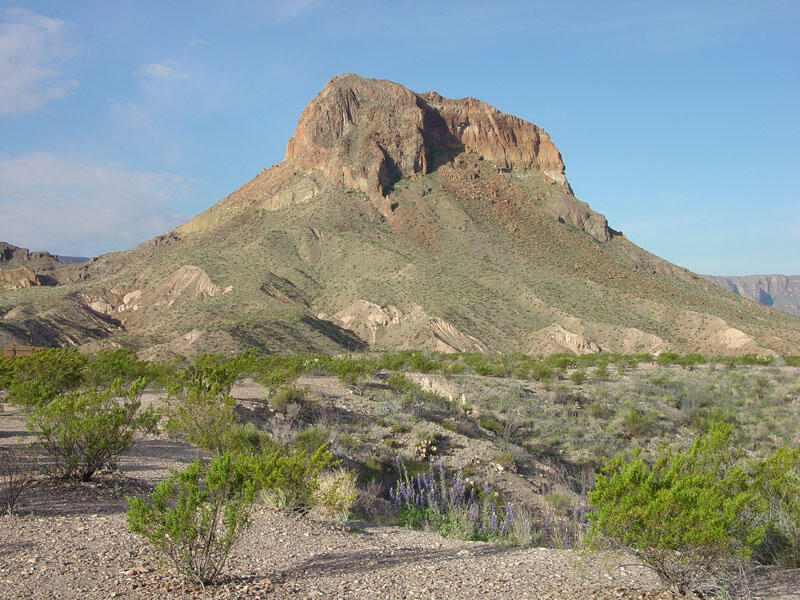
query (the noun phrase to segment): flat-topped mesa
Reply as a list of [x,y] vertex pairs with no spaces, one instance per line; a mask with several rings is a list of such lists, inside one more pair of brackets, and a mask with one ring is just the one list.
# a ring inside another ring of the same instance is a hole
[[322,169],[333,184],[365,192],[385,215],[390,215],[389,200],[385,197],[387,189],[399,179],[427,173],[461,152],[473,151],[503,169],[535,168],[570,192],[560,154],[545,131],[526,121],[501,112],[489,105],[472,98],[457,100],[446,99],[434,92],[419,95],[398,84],[385,80],[368,79],[348,74],[332,78],[302,112],[295,133],[288,143],[285,160],[293,159],[297,167],[304,169]]

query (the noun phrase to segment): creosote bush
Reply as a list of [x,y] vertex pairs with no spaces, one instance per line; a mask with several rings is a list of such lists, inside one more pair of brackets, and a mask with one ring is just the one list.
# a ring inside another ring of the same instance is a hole
[[588,516],[592,524],[589,539],[595,544],[602,542],[630,551],[655,572],[674,591],[683,594],[693,590],[715,588],[721,584],[734,583],[740,567],[749,557],[753,548],[764,536],[765,527],[752,517],[765,512],[766,504],[732,447],[732,426],[715,422],[686,449],[659,448],[654,463],[648,463],[636,452],[631,456],[619,455],[608,462],[597,479],[595,489],[588,494],[595,511]]
[[132,445],[136,433],[149,431],[156,426],[157,416],[152,409],[141,410],[140,396],[145,381],[137,380],[125,389],[117,380],[107,389],[100,391],[93,389],[69,392],[65,395],[58,395],[49,402],[37,406],[27,415],[26,428],[38,438],[38,444],[54,461],[53,467],[57,475],[66,478],[87,481],[100,469],[112,464],[120,454]]
[[251,463],[240,455],[225,453],[213,459],[206,467],[197,460],[181,472],[173,471],[171,476],[158,484],[147,502],[140,498],[127,498],[129,509],[127,515],[130,530],[145,537],[159,554],[163,557],[182,575],[204,585],[212,582],[222,569],[232,548],[250,524],[250,513],[258,485],[249,468]]
[[15,506],[22,492],[32,481],[36,472],[35,466],[31,458],[25,452],[12,448],[0,450],[0,515],[12,515]]

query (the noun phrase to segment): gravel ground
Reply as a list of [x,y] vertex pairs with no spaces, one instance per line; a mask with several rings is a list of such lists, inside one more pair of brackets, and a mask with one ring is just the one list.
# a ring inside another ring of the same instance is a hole
[[[666,599],[676,597],[663,591],[653,574],[636,567],[613,568],[631,560],[608,554],[583,555],[577,551],[536,548],[523,549],[445,539],[435,533],[367,524],[349,528],[327,522],[281,513],[260,505],[255,508],[252,526],[234,550],[219,582],[203,590],[182,580],[154,558],[144,540],[127,531],[125,495],[143,495],[172,468],[182,466],[199,455],[191,446],[156,437],[141,440],[120,460],[118,472],[102,474],[91,484],[57,484],[44,478],[23,492],[16,516],[0,517],[0,599],[77,599],[250,598],[387,599],[475,599],[480,598],[525,599]],[[800,571],[764,569],[753,579],[753,597],[774,600],[800,599]],[[19,413],[9,408],[0,415],[0,446],[7,447],[23,442],[24,430]]]
[[[626,559],[603,554],[586,556],[572,550],[522,549],[444,539],[434,533],[391,527],[369,526],[352,529],[312,519],[288,515],[258,506],[254,514],[253,525],[234,552],[219,583],[205,589],[206,598],[428,599],[524,598],[549,599],[667,599],[676,597],[662,590],[652,574],[635,567],[611,568]],[[53,511],[40,508],[27,515],[0,519],[0,599],[204,598],[203,590],[185,583],[155,560],[145,543],[127,530],[122,494],[132,492],[130,482],[104,481],[98,484],[63,488]],[[798,572],[766,572],[753,586],[754,597],[786,600],[799,597],[800,579]]]

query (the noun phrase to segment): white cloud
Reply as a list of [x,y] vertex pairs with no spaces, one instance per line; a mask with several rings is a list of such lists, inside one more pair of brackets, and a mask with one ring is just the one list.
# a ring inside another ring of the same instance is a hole
[[190,194],[192,182],[176,174],[133,171],[116,164],[102,164],[60,157],[44,152],[14,157],[0,156],[0,240],[33,249],[41,249],[62,254],[92,255],[131,247],[147,239],[171,229],[184,219],[170,210],[170,205]]
[[11,8],[4,11],[4,20],[0,22],[0,115],[31,113],[42,110],[49,102],[66,97],[79,84],[76,80],[67,77],[57,68],[74,53],[70,24],[62,20],[43,16],[21,8]]
[[176,61],[168,59],[159,63],[146,64],[137,69],[135,74],[147,78],[160,81],[174,81],[188,78],[188,75],[184,74],[176,69],[181,65]]

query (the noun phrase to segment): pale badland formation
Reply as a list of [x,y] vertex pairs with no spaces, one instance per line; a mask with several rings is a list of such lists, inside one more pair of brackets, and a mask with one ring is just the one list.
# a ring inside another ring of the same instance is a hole
[[[128,251],[104,255],[87,262],[65,264],[52,255],[3,246],[0,271],[0,345],[78,345],[90,350],[121,345],[137,349],[146,358],[257,348],[263,351],[315,351],[331,353],[360,349],[426,349],[446,351],[659,353],[665,350],[714,354],[800,353],[800,319],[775,309],[798,310],[798,278],[712,279],[744,297],[729,293],[700,276],[648,253],[608,226],[607,219],[574,196],[559,152],[543,129],[473,98],[451,100],[432,92],[417,94],[395,83],[348,74],[332,78],[303,111],[283,159],[186,224]],[[771,309],[746,299],[782,298]]]

